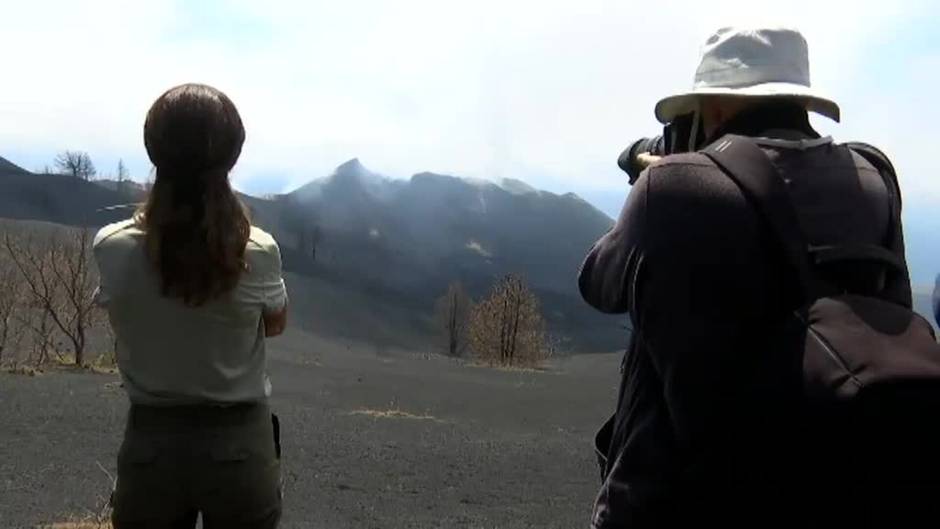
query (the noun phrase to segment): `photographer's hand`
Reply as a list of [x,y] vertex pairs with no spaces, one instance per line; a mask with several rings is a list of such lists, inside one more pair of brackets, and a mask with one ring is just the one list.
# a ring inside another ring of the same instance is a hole
[[660,156],[653,155],[648,152],[644,152],[637,155],[636,159],[639,165],[644,169],[657,162],[663,158]]

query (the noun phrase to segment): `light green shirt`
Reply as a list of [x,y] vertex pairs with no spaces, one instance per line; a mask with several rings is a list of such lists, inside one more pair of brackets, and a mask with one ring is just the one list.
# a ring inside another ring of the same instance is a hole
[[96,234],[94,252],[101,278],[96,301],[106,308],[117,340],[117,362],[131,403],[161,406],[214,403],[220,404],[263,401],[270,395],[271,387],[265,372],[266,355],[262,313],[281,309],[287,304],[287,292],[282,278],[279,248],[273,237],[260,229],[252,227],[245,254],[248,267],[234,290],[199,307],[187,307],[178,299],[161,296],[159,274],[146,258],[144,251],[144,233],[131,219],[104,227]]

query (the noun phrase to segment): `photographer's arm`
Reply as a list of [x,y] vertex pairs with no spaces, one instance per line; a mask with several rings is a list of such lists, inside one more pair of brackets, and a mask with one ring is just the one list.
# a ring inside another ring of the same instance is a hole
[[678,458],[693,466],[714,460],[727,444],[741,406],[742,382],[749,378],[741,375],[753,364],[755,347],[767,336],[768,322],[775,318],[778,278],[768,266],[762,219],[728,178],[713,178],[706,167],[693,158],[688,163],[655,169],[647,194],[645,258],[631,313],[642,333],[644,349],[659,379],[668,412]]
[[582,296],[587,302],[600,311],[608,313],[624,313],[631,309],[630,286],[639,269],[643,259],[643,239],[649,178],[648,171],[644,171],[630,193],[616,225],[594,245],[583,264],[579,276],[579,285]]

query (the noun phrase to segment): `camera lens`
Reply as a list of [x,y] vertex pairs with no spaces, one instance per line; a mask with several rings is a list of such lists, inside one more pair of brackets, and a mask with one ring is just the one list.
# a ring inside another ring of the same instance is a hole
[[664,140],[662,136],[656,136],[652,138],[642,138],[634,142],[622,152],[618,158],[617,163],[620,168],[629,175],[629,180],[631,184],[635,182],[644,168],[637,160],[637,156],[642,153],[649,153],[656,156],[663,156],[665,152]]

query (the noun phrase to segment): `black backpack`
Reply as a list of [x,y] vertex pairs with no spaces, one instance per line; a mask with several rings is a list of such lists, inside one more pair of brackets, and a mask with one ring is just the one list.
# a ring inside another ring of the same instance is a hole
[[[728,135],[701,151],[732,179],[766,222],[790,268],[798,290],[799,306],[774,336],[767,336],[766,355],[774,357],[760,373],[754,373],[754,395],[761,396],[754,405],[763,411],[747,426],[773,436],[775,445],[788,447],[770,454],[761,452],[760,446],[752,446],[758,466],[773,460],[763,471],[785,471],[801,494],[800,510],[808,509],[807,500],[831,506],[843,501],[853,505],[875,493],[883,504],[887,495],[903,490],[904,501],[917,502],[915,490],[937,495],[940,485],[940,349],[931,325],[902,302],[835,289],[818,273],[821,266],[842,263],[866,263],[878,269],[907,275],[906,264],[892,251],[882,246],[843,246],[811,247],[803,234],[785,184],[764,152],[750,138]],[[893,167],[879,150],[864,144],[846,145],[867,159],[882,174],[891,196],[896,237],[900,237],[900,195]],[[616,415],[602,427],[594,440],[603,478],[615,423]],[[758,433],[753,436],[755,444],[771,440]]]

